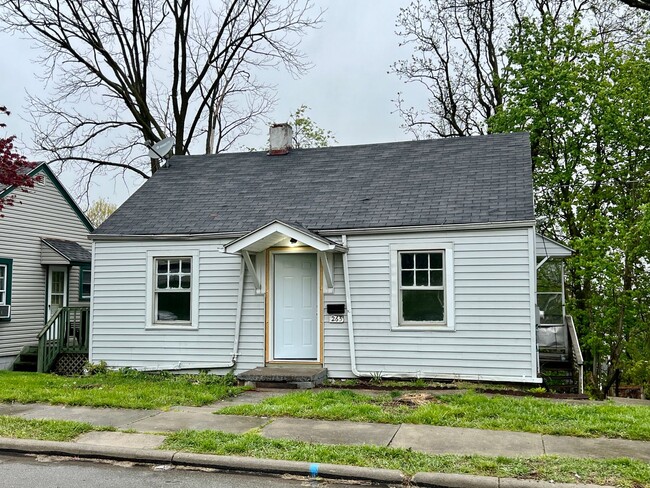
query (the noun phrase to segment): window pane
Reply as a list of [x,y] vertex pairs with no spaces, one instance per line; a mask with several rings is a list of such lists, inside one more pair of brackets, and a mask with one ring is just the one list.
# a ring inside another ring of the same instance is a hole
[[189,289],[191,284],[191,282],[190,275],[185,275],[181,277],[181,288],[185,289]]
[[170,260],[169,263],[169,272],[172,273],[178,273],[180,269],[180,261],[178,260]]
[[158,321],[190,321],[190,292],[173,292],[171,293],[157,293],[158,301],[157,300],[158,308],[156,316]]
[[430,260],[430,268],[433,269],[441,269],[443,268],[442,259],[442,253],[431,253],[429,254]]
[[562,292],[562,261],[557,259],[548,259],[537,271],[537,292]]
[[433,270],[435,271],[430,271],[430,286],[442,286],[443,282],[443,274],[442,270]]
[[179,276],[177,275],[170,275],[169,278],[169,288],[174,289],[180,288],[179,287]]
[[184,273],[190,273],[191,271],[191,267],[190,260],[182,260],[181,263],[181,271]]
[[4,292],[0,292],[0,304],[5,304],[5,299]]
[[426,254],[416,254],[416,268],[419,269],[428,269],[428,255]]
[[88,297],[90,296],[91,286],[90,282],[86,283],[83,283],[82,286],[82,297]]
[[402,316],[405,321],[430,322],[440,322],[444,320],[444,290],[402,290]]
[[52,271],[51,276],[51,294],[64,294],[65,284],[65,271]]
[[428,271],[417,271],[416,274],[416,286],[428,286]]
[[562,293],[539,293],[537,296],[538,306],[545,316],[541,320],[541,324],[563,324]]
[[158,275],[157,280],[157,285],[158,289],[166,289],[167,287],[167,275]]
[[402,271],[402,286],[413,286],[414,282],[414,272],[412,271]]
[[157,272],[160,273],[167,273],[168,271],[168,264],[167,260],[157,260]]
[[413,269],[414,267],[414,254],[408,253],[401,253],[401,259],[402,269]]

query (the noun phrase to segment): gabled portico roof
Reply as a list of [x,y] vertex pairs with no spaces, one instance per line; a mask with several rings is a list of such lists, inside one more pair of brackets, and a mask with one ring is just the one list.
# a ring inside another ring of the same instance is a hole
[[260,252],[268,248],[273,246],[286,239],[295,239],[297,245],[305,245],[324,252],[346,252],[347,248],[329,239],[323,237],[307,229],[299,224],[283,222],[279,220],[275,220],[239,238],[232,241],[225,246],[225,252],[230,253],[237,253],[242,251],[255,252]]

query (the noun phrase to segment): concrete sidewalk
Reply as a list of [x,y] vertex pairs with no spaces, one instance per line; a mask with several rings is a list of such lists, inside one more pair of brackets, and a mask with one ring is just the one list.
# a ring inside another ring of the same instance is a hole
[[118,429],[136,431],[139,435],[114,432],[92,432],[80,437],[76,442],[85,444],[150,448],[158,447],[164,441],[164,435],[147,435],[151,433],[162,434],[185,429],[194,430],[215,430],[238,434],[257,428],[268,438],[294,440],[315,443],[351,445],[370,445],[408,449],[433,454],[446,454],[504,456],[514,457],[519,456],[557,455],[575,457],[612,458],[626,457],[650,462],[650,442],[619,439],[568,437],[506,431],[499,431],[406,424],[384,424],[342,421],[325,421],[291,418],[269,418],[214,414],[218,409],[235,404],[255,403],[269,397],[287,393],[282,390],[248,391],[237,397],[203,407],[178,407],[168,411],[58,406],[39,404],[0,404],[0,415],[9,415],[29,419],[75,420],[98,426],[110,426]]

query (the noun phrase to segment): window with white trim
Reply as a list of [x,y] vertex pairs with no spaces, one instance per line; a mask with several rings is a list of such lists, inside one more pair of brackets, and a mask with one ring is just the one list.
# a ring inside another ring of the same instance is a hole
[[160,324],[190,324],[192,320],[192,257],[155,257],[154,262],[154,286],[153,290],[154,322]]
[[6,265],[0,264],[0,305],[7,305],[8,276],[8,266]]
[[391,293],[390,304],[391,329],[395,331],[400,330],[408,330],[455,331],[454,257],[454,244],[450,242],[442,242],[428,243],[418,239],[416,242],[406,240],[390,244]]
[[400,325],[439,324],[445,324],[445,286],[444,251],[400,251],[398,255],[399,267],[399,304],[400,312],[399,319]]

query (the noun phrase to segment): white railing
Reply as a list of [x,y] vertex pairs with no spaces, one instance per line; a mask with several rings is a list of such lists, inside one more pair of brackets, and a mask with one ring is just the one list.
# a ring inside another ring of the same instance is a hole
[[566,319],[567,328],[570,336],[571,348],[575,364],[578,370],[579,379],[578,382],[579,393],[584,394],[584,373],[583,358],[574,322],[572,316],[568,315],[567,314]]

